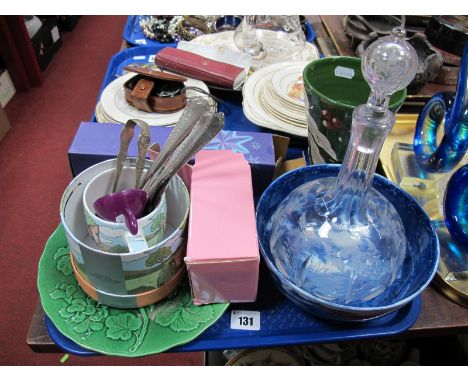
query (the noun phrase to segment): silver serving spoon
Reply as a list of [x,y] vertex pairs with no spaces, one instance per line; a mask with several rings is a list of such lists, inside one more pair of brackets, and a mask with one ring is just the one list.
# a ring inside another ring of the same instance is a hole
[[138,139],[138,154],[136,163],[135,178],[135,187],[136,189],[140,188],[140,181],[143,171],[145,165],[146,155],[148,148],[150,144],[150,132],[148,124],[144,121],[135,119],[133,121],[138,123],[140,127],[140,133]]
[[132,120],[128,120],[122,129],[120,136],[120,147],[119,152],[117,156],[116,167],[116,171],[112,190],[113,194],[116,191],[121,174],[125,161],[127,157],[128,149],[129,145],[133,138],[134,134],[134,128],[136,124]]
[[195,126],[192,127],[186,137],[181,141],[179,145],[174,148],[170,153],[168,157],[158,168],[150,180],[145,186],[143,190],[147,192],[150,198],[150,190],[155,188],[159,188],[158,182],[162,181],[162,176],[166,171],[167,168],[172,166],[179,158],[184,151],[188,149],[192,146],[192,141],[208,127],[212,117],[211,113],[205,113],[196,121]]
[[125,161],[127,158],[129,145],[134,136],[134,129],[137,124],[140,126],[140,133],[138,139],[138,155],[136,163],[135,180],[135,188],[139,188],[140,179],[144,168],[146,155],[150,142],[150,132],[148,124],[144,121],[136,119],[129,119],[122,129],[120,137],[120,147],[116,163],[116,172],[112,192],[116,191],[121,174]]
[[179,171],[179,169],[217,135],[224,125],[224,113],[215,113],[214,115],[210,114],[205,114],[200,118],[195,126],[187,137],[177,148],[171,157],[171,160],[166,162],[166,165],[162,167],[157,175],[152,180],[152,181],[145,190],[148,195],[148,199],[151,200],[156,196],[162,195],[164,192],[170,179]]
[[206,99],[202,97],[194,97],[187,101],[187,105],[173,130],[166,141],[162,151],[159,154],[147,172],[141,187],[145,189],[149,181],[158,170],[168,159],[181,142],[186,138],[202,115],[209,110],[210,106]]

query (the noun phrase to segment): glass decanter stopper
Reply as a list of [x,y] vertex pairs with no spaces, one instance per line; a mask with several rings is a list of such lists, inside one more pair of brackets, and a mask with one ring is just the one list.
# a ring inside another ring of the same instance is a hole
[[270,242],[270,249],[278,269],[296,285],[311,294],[328,301],[341,304],[355,305],[375,298],[391,285],[400,270],[406,251],[406,239],[404,227],[396,210],[384,196],[372,187],[373,177],[383,142],[395,123],[395,116],[388,108],[389,99],[394,92],[405,87],[412,81],[417,69],[417,56],[412,46],[405,41],[405,32],[400,28],[395,28],[390,35],[373,42],[365,52],[361,65],[364,77],[371,87],[371,93],[366,104],[358,106],[353,112],[351,137],[344,160],[337,177],[327,177],[309,182],[295,189],[280,204],[271,219],[272,228]]

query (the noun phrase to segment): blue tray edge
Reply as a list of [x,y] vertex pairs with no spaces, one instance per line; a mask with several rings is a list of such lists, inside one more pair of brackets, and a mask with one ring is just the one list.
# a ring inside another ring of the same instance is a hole
[[[289,334],[281,335],[275,335],[275,337],[261,337],[255,336],[253,331],[251,337],[244,337],[240,340],[236,338],[231,338],[228,346],[222,346],[216,341],[203,339],[203,336],[185,345],[173,349],[174,352],[206,351],[211,350],[242,349],[275,346],[291,346],[318,343],[325,343],[388,337],[400,334],[412,327],[419,317],[422,305],[420,296],[418,296],[406,306],[401,308],[399,312],[408,310],[408,312],[401,321],[391,326],[383,326],[380,331],[376,330],[370,333],[363,332],[358,334],[351,332],[345,335],[340,331],[338,336],[332,329],[328,332],[322,332],[318,335],[312,332],[306,335],[302,334],[301,338],[293,337]],[[229,310],[224,314],[229,314]]]
[[[287,335],[271,337],[259,337],[254,335],[245,337],[241,340],[236,338],[211,340],[209,339],[203,339],[203,334],[198,338],[187,344],[170,349],[167,353],[178,352],[187,352],[216,350],[257,348],[262,347],[303,345],[316,343],[335,342],[388,337],[400,334],[409,329],[418,319],[421,308],[421,297],[418,296],[406,307],[401,308],[410,310],[404,319],[392,327],[385,327],[385,330],[380,332],[352,334],[336,336],[331,332],[324,335],[323,331],[318,337],[314,332],[307,335],[302,335],[300,339]],[[84,348],[60,333],[54,324],[46,314],[45,316],[45,324],[50,337],[60,349],[68,353],[81,356],[93,356],[101,354]],[[229,310],[224,314],[229,314]]]

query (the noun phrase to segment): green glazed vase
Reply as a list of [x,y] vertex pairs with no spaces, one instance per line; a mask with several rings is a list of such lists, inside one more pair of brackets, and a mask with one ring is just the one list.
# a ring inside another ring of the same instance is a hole
[[[352,57],[329,57],[313,61],[304,68],[303,77],[306,96],[305,100],[307,112],[309,148],[309,156],[312,164],[327,163],[341,163],[345,155],[350,136],[352,121],[352,114],[356,106],[366,103],[370,93],[370,87],[364,79],[361,70],[361,59]],[[389,108],[396,113],[403,103],[407,93],[406,88],[397,92],[391,97]]]

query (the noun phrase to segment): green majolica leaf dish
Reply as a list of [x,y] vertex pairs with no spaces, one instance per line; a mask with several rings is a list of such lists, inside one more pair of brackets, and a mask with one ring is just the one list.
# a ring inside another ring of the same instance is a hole
[[38,287],[43,309],[61,333],[83,347],[107,355],[135,357],[163,352],[173,347],[187,343],[194,339],[220,318],[230,304],[215,304],[194,306],[187,281],[183,282],[174,293],[161,302],[138,309],[118,309],[99,304],[84,293],[78,284],[71,268],[69,252],[63,226],[59,225],[47,242],[39,263],[38,280]]

